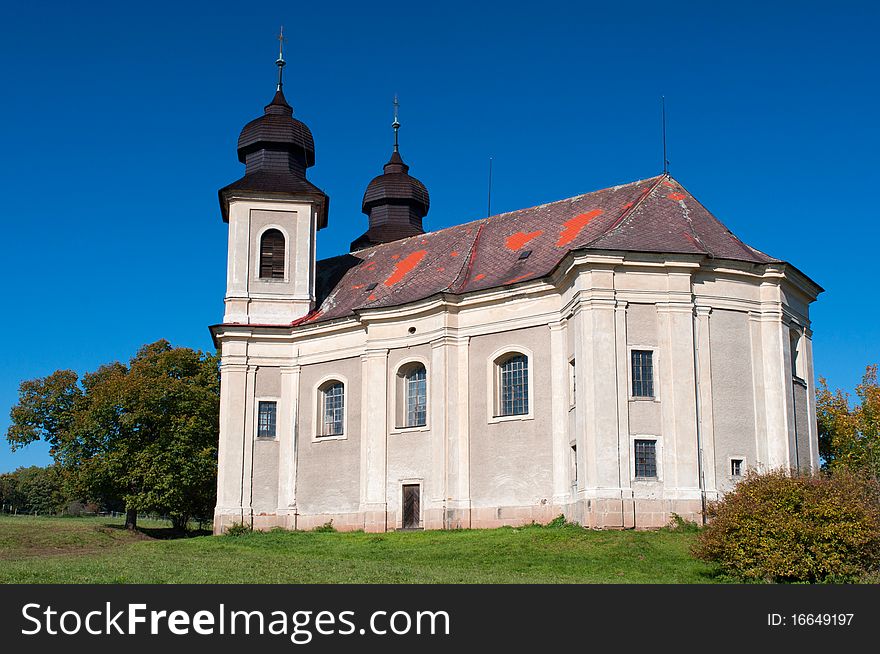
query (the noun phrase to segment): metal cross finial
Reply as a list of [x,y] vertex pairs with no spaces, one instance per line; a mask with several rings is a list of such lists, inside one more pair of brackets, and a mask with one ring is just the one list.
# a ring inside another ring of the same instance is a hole
[[394,109],[394,119],[392,125],[394,132],[394,151],[397,152],[399,151],[398,137],[398,133],[400,125],[398,118],[399,103],[397,94],[395,94],[393,103]]
[[278,66],[278,77],[277,90],[280,91],[283,85],[283,68],[286,63],[283,57],[283,45],[286,39],[283,35],[283,25],[282,25],[278,36],[279,44],[279,54],[275,64]]

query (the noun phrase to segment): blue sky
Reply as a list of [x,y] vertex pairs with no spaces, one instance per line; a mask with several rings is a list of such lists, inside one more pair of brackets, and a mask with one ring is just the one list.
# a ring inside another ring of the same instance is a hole
[[[212,348],[207,326],[222,319],[227,226],[221,221],[216,190],[244,172],[234,153],[238,132],[273,97],[278,25],[286,25],[286,97],[314,133],[318,162],[308,176],[332,197],[329,228],[319,234],[318,257],[341,253],[366,227],[359,207],[364,188],[391,154],[391,97],[401,95],[401,153],[432,194],[428,230],[479,218],[485,214],[487,159],[494,157],[493,213],[526,207],[657,174],[661,169],[658,97],[667,96],[670,171],[747,243],[796,265],[827,289],[813,309],[815,369],[835,387],[853,388],[869,362],[880,362],[880,315],[875,287],[880,124],[877,120],[880,9],[876,3],[696,2],[444,3],[234,2],[206,3],[18,3],[4,12],[0,35],[4,88],[0,110],[3,133],[0,283],[4,300],[0,337],[0,432],[5,433],[20,381],[67,368],[86,372],[107,361],[129,359],[140,345],[161,338],[198,349]],[[50,460],[40,444],[12,454],[4,443],[0,448],[0,471]]]

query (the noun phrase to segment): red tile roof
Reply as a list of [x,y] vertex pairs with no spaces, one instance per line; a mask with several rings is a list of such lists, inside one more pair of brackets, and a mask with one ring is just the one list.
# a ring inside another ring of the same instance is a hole
[[397,306],[424,299],[441,292],[460,293],[504,286],[548,276],[570,251],[584,249],[695,254],[760,264],[779,262],[739,240],[675,180],[664,175],[534,207],[519,210],[384,244],[318,262],[317,285],[318,309],[294,324],[303,324],[347,317],[359,309]]

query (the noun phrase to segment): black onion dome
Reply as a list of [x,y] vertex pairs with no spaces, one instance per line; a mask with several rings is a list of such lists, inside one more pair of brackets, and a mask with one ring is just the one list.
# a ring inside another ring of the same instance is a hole
[[422,182],[408,174],[409,166],[404,163],[398,152],[394,151],[389,162],[385,164],[383,174],[376,177],[369,183],[363,197],[362,210],[365,214],[370,214],[371,209],[378,206],[391,204],[398,205],[410,205],[421,218],[427,214],[430,203],[428,191]]
[[241,163],[246,163],[247,155],[262,150],[286,150],[302,161],[305,167],[313,166],[315,162],[315,148],[312,133],[306,125],[293,117],[293,109],[287,102],[282,91],[278,89],[271,103],[264,108],[264,115],[246,124],[240,134],[238,141],[238,156]]

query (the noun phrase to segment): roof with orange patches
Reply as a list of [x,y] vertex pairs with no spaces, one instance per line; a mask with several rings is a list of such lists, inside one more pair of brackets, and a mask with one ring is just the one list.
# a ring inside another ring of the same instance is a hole
[[[418,250],[408,255],[405,259],[395,264],[393,272],[384,282],[385,286],[391,286],[403,280],[405,276],[413,270],[426,255],[426,250]],[[394,260],[399,259],[399,255],[394,255],[390,257]]]
[[671,200],[677,201],[685,199],[685,194],[680,192],[672,192],[667,195],[667,198]]
[[527,233],[520,231],[517,232],[508,237],[505,242],[505,246],[510,250],[518,250],[533,239],[543,234],[543,230],[538,230]]
[[602,209],[595,209],[590,211],[576,216],[567,221],[563,225],[563,229],[556,244],[559,247],[563,247],[574,241],[583,229],[595,218],[602,214]]
[[[659,176],[546,204],[507,213],[345,254],[318,262],[316,289],[319,311],[300,320],[309,323],[349,317],[362,308],[394,307],[423,300],[441,293],[463,294],[548,277],[570,251],[594,250],[693,254],[760,264],[779,262],[739,240],[674,179]],[[670,202],[673,195],[682,197]]]

